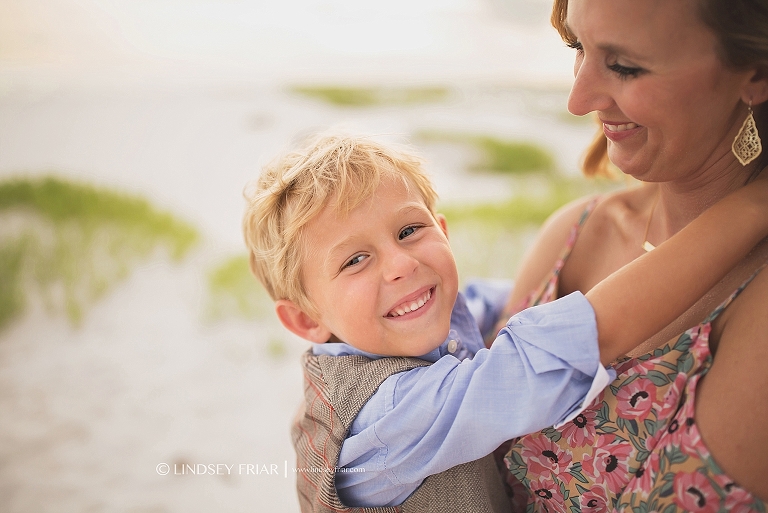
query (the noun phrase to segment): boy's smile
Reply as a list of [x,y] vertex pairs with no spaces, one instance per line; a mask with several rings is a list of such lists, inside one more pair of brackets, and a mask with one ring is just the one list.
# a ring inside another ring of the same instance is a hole
[[384,177],[374,195],[351,210],[347,216],[340,215],[335,206],[327,207],[305,227],[306,246],[302,274],[307,293],[317,311],[316,322],[327,331],[329,339],[342,341],[367,352],[389,356],[420,356],[438,347],[445,339],[450,328],[450,316],[458,291],[458,277],[455,262],[448,243],[444,219],[431,214],[415,187],[407,188],[401,180]]

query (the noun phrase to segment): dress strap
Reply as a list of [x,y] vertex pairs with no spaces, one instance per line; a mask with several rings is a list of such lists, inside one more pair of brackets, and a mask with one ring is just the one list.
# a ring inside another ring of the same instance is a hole
[[702,324],[710,323],[714,321],[722,311],[730,305],[730,304],[747,286],[768,264],[768,262],[765,262],[755,270],[751,276],[746,279],[743,283],[704,320]]
[[596,196],[591,199],[582,212],[578,221],[571,229],[569,237],[553,270],[554,275],[557,276],[567,260],[575,244],[579,234],[583,226],[591,213],[599,202],[602,196]]
[[560,273],[574,246],[580,232],[587,219],[601,199],[601,196],[594,196],[587,204],[582,212],[578,221],[571,229],[566,243],[554,267],[542,282],[538,288],[534,290],[509,312],[510,315],[518,312],[525,308],[550,301],[556,299],[557,287]]

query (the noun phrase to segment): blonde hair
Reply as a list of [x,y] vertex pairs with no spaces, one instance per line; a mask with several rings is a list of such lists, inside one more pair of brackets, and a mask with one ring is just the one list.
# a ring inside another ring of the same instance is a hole
[[316,313],[303,285],[301,271],[307,245],[304,227],[327,206],[331,206],[341,215],[345,215],[374,194],[382,179],[390,177],[401,180],[407,188],[415,187],[423,199],[426,207],[434,214],[437,195],[422,168],[421,160],[409,152],[391,145],[385,146],[368,138],[336,134],[320,134],[312,139],[301,149],[289,152],[265,167],[256,182],[244,190],[247,204],[243,225],[245,239],[248,250],[251,270],[263,285],[273,300],[289,299],[308,314]]

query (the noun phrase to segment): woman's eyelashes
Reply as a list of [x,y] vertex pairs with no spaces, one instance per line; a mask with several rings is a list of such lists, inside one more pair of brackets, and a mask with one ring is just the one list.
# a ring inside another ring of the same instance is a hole
[[583,48],[582,44],[578,41],[572,41],[566,43],[568,47],[573,49],[577,51],[577,53],[583,53]]
[[641,74],[643,70],[642,68],[624,66],[618,63],[615,63],[607,65],[608,69],[609,69],[615,73],[622,79],[634,78]]
[[[622,65],[617,62],[606,65],[608,69],[617,74],[620,79],[634,78],[640,75],[644,71],[642,68],[626,66]],[[583,45],[578,41],[574,41],[567,43],[568,47],[576,50],[578,55],[582,55],[584,52]]]

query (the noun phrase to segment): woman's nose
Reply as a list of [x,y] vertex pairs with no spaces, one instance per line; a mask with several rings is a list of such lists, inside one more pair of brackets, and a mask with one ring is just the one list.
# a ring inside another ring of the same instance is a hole
[[568,98],[567,107],[570,113],[577,116],[583,116],[591,112],[607,110],[613,104],[613,100],[608,91],[605,73],[599,67],[597,63],[582,55],[577,57],[574,67],[574,73],[575,79]]

